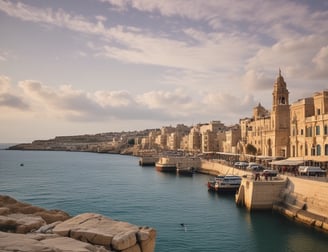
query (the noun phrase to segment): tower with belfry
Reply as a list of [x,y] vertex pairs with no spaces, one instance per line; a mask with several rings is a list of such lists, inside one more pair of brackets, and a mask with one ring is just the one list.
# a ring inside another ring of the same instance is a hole
[[259,103],[253,110],[253,118],[240,119],[243,146],[250,144],[254,146],[257,151],[256,155],[260,156],[285,157],[289,157],[290,151],[289,141],[290,129],[290,116],[289,93],[286,82],[281,74],[281,70],[279,68],[279,73],[274,83],[272,97],[273,97],[272,108],[271,112],[267,110]]

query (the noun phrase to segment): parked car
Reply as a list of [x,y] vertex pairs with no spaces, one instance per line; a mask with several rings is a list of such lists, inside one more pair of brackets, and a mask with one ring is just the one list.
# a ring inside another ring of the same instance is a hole
[[247,170],[254,172],[260,172],[264,170],[264,167],[256,163],[250,163],[247,168]]
[[320,167],[314,166],[299,166],[298,171],[300,175],[313,176],[326,176],[326,170],[321,169]]
[[240,161],[239,162],[235,162],[234,165],[235,167],[239,168],[244,169],[248,166],[248,162]]
[[273,177],[277,176],[278,172],[276,171],[278,170],[267,169],[263,170],[263,171],[261,175],[263,176],[272,177]]

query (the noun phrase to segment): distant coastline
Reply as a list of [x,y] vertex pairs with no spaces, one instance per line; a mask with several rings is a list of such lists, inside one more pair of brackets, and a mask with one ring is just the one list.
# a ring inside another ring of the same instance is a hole
[[0,150],[4,150],[8,149],[12,146],[18,145],[20,143],[0,143]]
[[30,143],[7,144],[5,143],[0,145],[0,149],[15,150],[26,150],[49,151],[64,151],[87,152],[132,155],[136,147],[134,144],[134,139],[147,136],[152,129],[142,130],[144,131],[120,132],[115,132],[94,134],[90,134],[70,136],[58,136],[54,138],[46,140],[36,140]]

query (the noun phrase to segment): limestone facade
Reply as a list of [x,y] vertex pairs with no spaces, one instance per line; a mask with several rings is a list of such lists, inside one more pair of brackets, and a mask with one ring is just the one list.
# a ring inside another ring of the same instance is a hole
[[241,142],[243,145],[243,149],[241,152],[245,153],[245,146],[249,144],[253,145],[257,150],[257,155],[289,158],[290,148],[289,140],[290,122],[290,117],[289,92],[287,88],[287,85],[279,70],[279,74],[274,83],[274,87],[272,95],[273,98],[272,109],[271,113],[260,104],[253,109],[253,118],[245,118],[240,120],[241,130]]
[[302,158],[305,160],[311,160],[318,164],[327,168],[328,158],[328,90],[315,93],[312,97],[301,99],[291,105],[290,112],[291,125],[290,130],[290,139],[291,157],[297,157]]

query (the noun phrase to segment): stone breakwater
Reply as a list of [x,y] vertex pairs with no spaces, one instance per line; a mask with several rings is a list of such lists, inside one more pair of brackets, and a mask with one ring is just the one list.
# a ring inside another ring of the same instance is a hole
[[141,227],[125,222],[114,220],[99,214],[93,213],[85,213],[72,217],[60,210],[47,210],[42,208],[18,201],[8,196],[0,196],[0,251],[20,251],[65,252],[69,251],[90,252],[108,252],[112,251],[137,252],[151,252],[155,251],[156,230],[149,227]]

